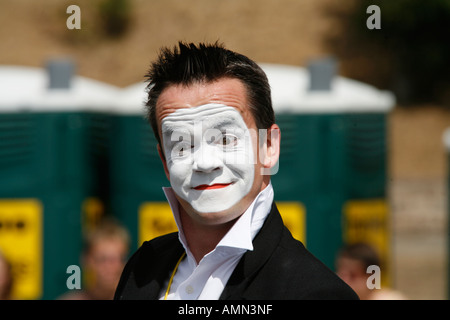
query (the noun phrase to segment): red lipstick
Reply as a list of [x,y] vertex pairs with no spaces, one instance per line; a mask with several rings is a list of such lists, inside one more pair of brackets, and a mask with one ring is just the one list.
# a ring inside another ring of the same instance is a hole
[[224,188],[232,184],[230,183],[225,184],[219,183],[218,184],[208,185],[200,185],[196,187],[193,188],[196,190],[208,190]]

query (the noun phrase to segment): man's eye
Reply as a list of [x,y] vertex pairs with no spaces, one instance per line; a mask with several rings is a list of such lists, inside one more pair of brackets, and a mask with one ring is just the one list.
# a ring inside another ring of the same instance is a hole
[[171,154],[177,155],[175,156],[182,157],[188,155],[191,151],[191,149],[195,146],[191,145],[187,145],[185,144],[174,148],[172,152],[174,152]]
[[230,147],[236,145],[237,141],[237,137],[230,135],[223,135],[222,140],[222,145],[226,147]]

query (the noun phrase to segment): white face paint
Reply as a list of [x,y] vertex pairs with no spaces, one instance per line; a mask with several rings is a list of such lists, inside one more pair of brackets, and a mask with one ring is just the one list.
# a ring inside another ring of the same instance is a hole
[[217,212],[228,210],[246,196],[252,187],[254,176],[254,153],[250,133],[240,113],[233,107],[217,104],[208,104],[197,107],[178,109],[163,119],[161,123],[162,137],[164,152],[170,177],[171,186],[177,195],[189,203],[199,213]]

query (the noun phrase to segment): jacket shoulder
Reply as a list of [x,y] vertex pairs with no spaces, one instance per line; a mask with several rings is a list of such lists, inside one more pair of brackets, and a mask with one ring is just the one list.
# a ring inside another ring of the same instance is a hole
[[358,299],[356,293],[331,270],[310,252],[305,247],[301,242],[293,238],[289,231],[285,228],[280,243],[271,260],[274,268],[276,263],[280,267],[278,274],[280,278],[274,280],[284,283],[285,287],[283,299]]
[[175,244],[178,240],[178,232],[175,232],[160,236],[148,241],[143,242],[143,243],[139,250],[148,250],[151,248],[156,251],[158,252],[167,248],[173,248],[174,242]]
[[232,274],[221,297],[223,299],[274,300],[289,299],[293,300],[314,299],[359,299],[353,290],[346,284],[332,271],[307,250],[301,242],[293,238],[290,232],[284,225],[281,217],[274,203],[270,213],[259,232],[253,240],[254,250],[246,252]]
[[173,261],[183,250],[181,245],[178,240],[178,233],[176,232],[155,238],[149,241],[145,241],[139,248],[130,258],[125,266],[118,284],[115,295],[115,299],[123,299],[133,297],[140,298],[139,294],[141,294],[140,289],[153,281],[161,282],[164,278],[165,274],[165,268],[169,268]]
[[174,246],[178,239],[178,233],[174,232],[166,235],[160,236],[148,241],[144,241],[137,251],[132,255],[127,264],[127,265],[131,265],[140,264],[144,261],[142,260],[147,260],[155,256],[162,255],[169,250],[172,250]]

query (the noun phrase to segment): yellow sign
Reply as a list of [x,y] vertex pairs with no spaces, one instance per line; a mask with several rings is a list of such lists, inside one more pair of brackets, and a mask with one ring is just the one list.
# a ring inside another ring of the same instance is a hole
[[39,299],[42,293],[42,208],[41,204],[38,200],[30,199],[23,199],[19,200],[0,200],[0,249],[6,258],[12,265],[13,282],[12,297],[15,299]]
[[298,202],[277,202],[276,205],[282,217],[283,221],[285,225],[290,231],[294,238],[302,242],[306,247],[306,211],[304,205]]
[[145,202],[140,206],[139,211],[139,216],[138,245],[141,245],[145,241],[147,241],[159,236],[173,232],[175,232],[178,230],[170,207],[168,203],[164,202]]
[[373,246],[380,256],[382,266],[380,266],[384,276],[382,276],[382,283],[389,284],[389,247],[389,222],[388,207],[384,199],[370,199],[368,200],[353,200],[349,201],[345,204],[343,209],[344,219],[344,241],[348,244],[363,242]]

